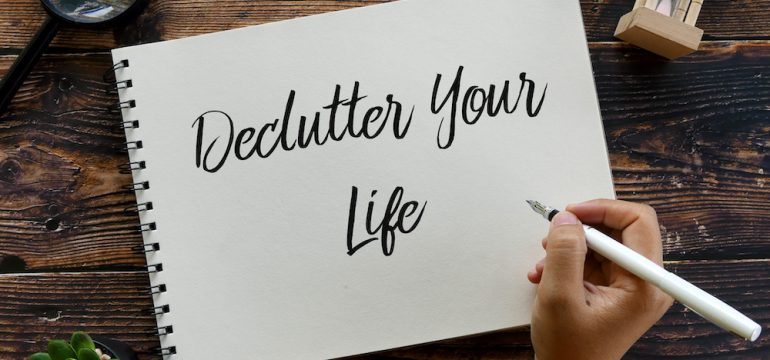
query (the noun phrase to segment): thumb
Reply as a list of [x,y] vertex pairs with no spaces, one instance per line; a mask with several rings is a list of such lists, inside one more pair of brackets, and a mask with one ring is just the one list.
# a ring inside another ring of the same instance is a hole
[[545,264],[539,290],[537,295],[563,304],[564,302],[583,301],[583,278],[584,264],[587,251],[584,230],[579,220],[572,212],[562,211],[553,218],[547,239]]

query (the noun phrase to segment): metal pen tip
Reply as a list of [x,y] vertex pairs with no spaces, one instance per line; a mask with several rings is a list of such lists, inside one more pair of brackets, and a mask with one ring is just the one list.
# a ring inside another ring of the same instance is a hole
[[545,209],[545,207],[540,203],[536,201],[532,200],[526,200],[526,201],[532,209],[534,211],[542,215],[544,213]]
[[545,218],[550,220],[549,218],[550,214],[556,210],[542,204],[537,201],[531,200],[526,200],[526,201],[532,209],[534,211],[539,214]]

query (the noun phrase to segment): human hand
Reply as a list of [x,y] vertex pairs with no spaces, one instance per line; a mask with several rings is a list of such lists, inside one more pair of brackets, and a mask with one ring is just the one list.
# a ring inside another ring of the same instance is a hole
[[623,201],[600,199],[569,206],[553,218],[549,232],[542,242],[547,255],[528,274],[528,279],[538,285],[532,316],[531,339],[538,360],[566,359],[620,359],[627,351],[666,311],[673,304],[673,299],[656,287],[632,274],[587,248],[581,221],[596,228],[658,264],[662,266],[662,247],[659,227],[655,211],[649,206]]

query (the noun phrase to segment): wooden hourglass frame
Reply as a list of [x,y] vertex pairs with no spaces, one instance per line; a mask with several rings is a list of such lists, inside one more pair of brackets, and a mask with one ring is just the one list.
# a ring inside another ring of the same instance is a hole
[[659,0],[636,0],[632,11],[624,15],[619,21],[614,36],[635,45],[667,58],[672,59],[689,54],[697,50],[704,31],[695,26],[702,4],[704,0],[679,0],[674,7],[670,17],[655,10]]

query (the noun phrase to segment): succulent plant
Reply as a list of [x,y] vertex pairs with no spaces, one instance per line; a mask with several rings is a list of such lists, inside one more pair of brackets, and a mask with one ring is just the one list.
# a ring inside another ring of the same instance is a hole
[[31,355],[27,360],[102,360],[101,351],[97,349],[91,337],[86,332],[74,332],[70,341],[60,340],[49,340],[47,348],[47,352],[41,352]]

